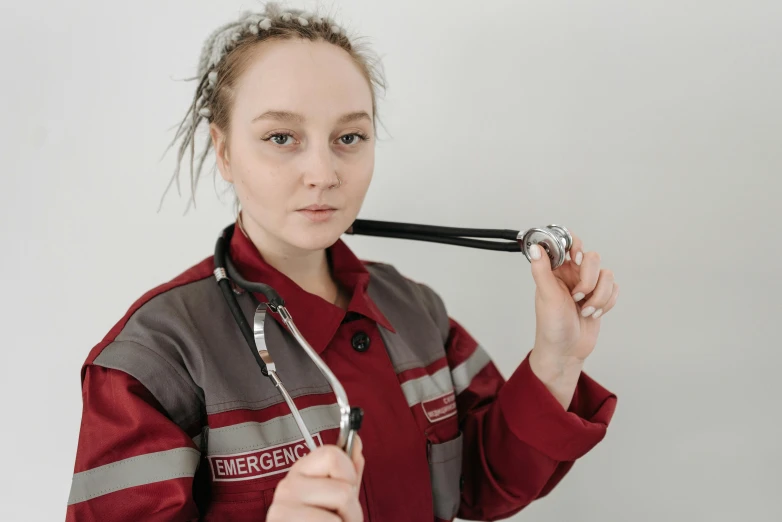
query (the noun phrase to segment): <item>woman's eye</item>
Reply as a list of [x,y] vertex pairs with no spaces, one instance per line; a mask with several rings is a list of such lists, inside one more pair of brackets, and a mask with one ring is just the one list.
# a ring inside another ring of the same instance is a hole
[[[295,139],[291,134],[283,133],[277,133],[262,139],[265,141],[269,141],[279,146],[289,146],[295,144]],[[368,136],[361,133],[352,133],[341,136],[339,139],[340,144],[347,146],[354,146],[357,142],[368,140]]]
[[359,141],[366,141],[367,137],[359,133],[348,134],[340,137],[340,141],[345,145],[351,145]]
[[292,140],[292,136],[288,134],[275,134],[270,137],[269,140],[278,145],[284,146],[290,143],[288,140]]

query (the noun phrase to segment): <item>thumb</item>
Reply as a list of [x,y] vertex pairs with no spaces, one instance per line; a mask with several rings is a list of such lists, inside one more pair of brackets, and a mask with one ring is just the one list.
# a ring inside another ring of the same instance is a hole
[[545,249],[535,243],[529,247],[529,252],[531,260],[531,270],[534,281],[544,300],[554,298],[560,293],[559,285],[551,267],[551,261]]
[[352,459],[357,472],[358,482],[359,487],[363,478],[363,473],[365,465],[365,460],[363,454],[363,443],[361,439],[358,434],[356,434],[353,448],[353,452]]

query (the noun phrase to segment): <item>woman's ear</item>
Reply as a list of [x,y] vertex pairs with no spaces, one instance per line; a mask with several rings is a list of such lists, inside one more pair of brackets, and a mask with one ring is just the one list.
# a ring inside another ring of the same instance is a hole
[[230,160],[228,154],[228,148],[226,145],[226,137],[224,132],[213,123],[210,126],[210,134],[215,152],[217,166],[223,179],[229,183],[233,183],[233,178],[230,169]]

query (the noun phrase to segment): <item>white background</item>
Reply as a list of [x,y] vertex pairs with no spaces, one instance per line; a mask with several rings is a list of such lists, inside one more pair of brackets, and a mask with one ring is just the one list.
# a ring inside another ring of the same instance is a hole
[[[333,1],[322,4],[353,31],[367,36],[383,60],[389,89],[379,106],[382,122],[374,181],[360,217],[445,225],[519,229],[556,222],[570,227],[614,270],[623,290],[619,306],[605,318],[598,346],[586,371],[620,397],[606,440],[581,460],[554,492],[512,519],[537,521],[781,520],[780,344],[782,149],[782,1],[621,1]],[[2,294],[0,376],[3,409],[0,519],[11,521],[63,520],[82,412],[78,370],[90,350],[141,294],[211,254],[216,234],[232,220],[231,198],[205,178],[195,211],[183,216],[186,198],[169,197],[159,214],[156,207],[174,166],[174,152],[159,161],[191,99],[198,52],[209,32],[255,2],[193,0],[44,2],[3,0],[0,33],[3,38],[0,209]],[[524,256],[389,239],[346,237],[361,258],[389,261],[410,277],[429,283],[444,297],[452,313],[482,342],[507,377],[532,345],[534,286]]]

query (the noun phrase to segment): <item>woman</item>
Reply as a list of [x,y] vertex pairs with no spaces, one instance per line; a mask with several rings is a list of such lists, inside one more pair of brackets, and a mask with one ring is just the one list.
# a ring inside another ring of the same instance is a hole
[[[270,349],[281,375],[319,446],[308,453],[278,392],[261,374],[213,279],[214,260],[210,257],[139,299],[87,358],[82,371],[84,408],[67,519],[77,521],[202,520],[427,521],[460,518],[490,520],[506,518],[551,491],[576,461],[603,438],[615,406],[615,397],[581,371],[596,342],[602,317],[615,306],[618,287],[596,252],[585,252],[576,237],[568,261],[555,271],[537,246],[531,249],[535,287],[536,332],[534,346],[507,382],[472,336],[448,314],[439,296],[425,285],[408,280],[387,264],[361,262],[339,238],[358,215],[373,173],[376,113],[375,90],[383,84],[369,57],[331,20],[269,4],[261,14],[248,13],[214,32],[203,48],[194,101],[176,138],[182,138],[180,162],[202,121],[209,125],[209,141],[192,180],[194,187],[207,152],[213,146],[220,175],[234,187],[241,210],[228,248],[233,262],[246,279],[265,282],[275,288],[284,298],[301,332],[341,381],[351,401],[366,411],[360,436],[350,456],[336,447],[335,395],[286,330],[269,315],[265,324]],[[236,289],[243,312],[250,318],[260,297]]]

